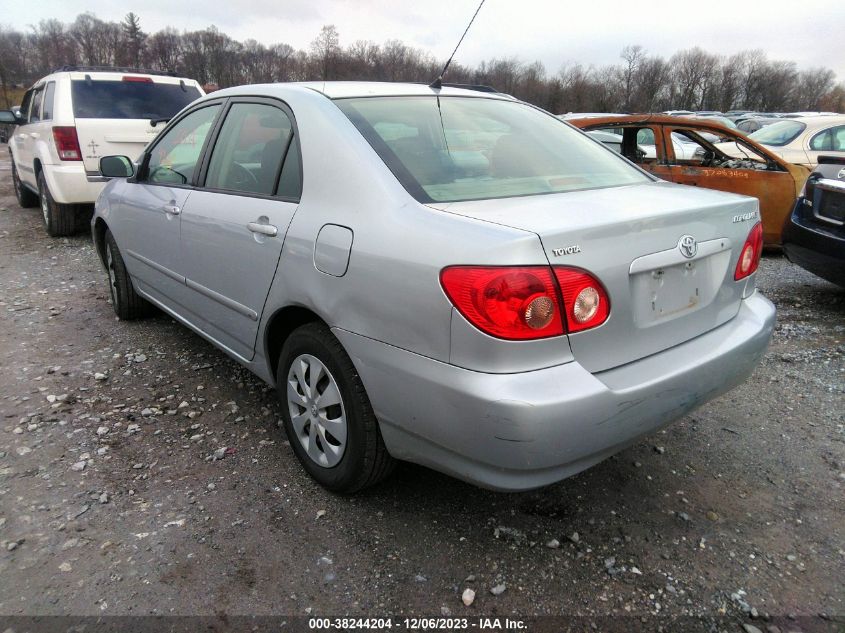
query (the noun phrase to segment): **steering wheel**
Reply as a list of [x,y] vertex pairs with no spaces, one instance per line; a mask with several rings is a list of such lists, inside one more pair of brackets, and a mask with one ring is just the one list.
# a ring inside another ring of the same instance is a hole
[[714,151],[707,149],[705,149],[702,160],[702,166],[712,166],[716,156]]
[[233,162],[230,166],[229,172],[226,177],[226,186],[233,189],[249,191],[256,191],[259,185],[258,181],[254,174],[240,164]]

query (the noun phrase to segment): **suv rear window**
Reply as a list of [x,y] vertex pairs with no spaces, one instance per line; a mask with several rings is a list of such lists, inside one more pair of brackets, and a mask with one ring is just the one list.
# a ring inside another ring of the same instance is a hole
[[139,81],[131,81],[73,80],[72,85],[72,97],[74,117],[81,118],[124,119],[162,119],[172,117],[184,107],[201,96],[199,91],[194,87],[186,85],[184,91],[179,84],[170,84]]
[[334,101],[368,141],[409,193],[421,202],[448,202],[534,195],[649,182],[650,178],[582,133],[554,117],[523,103],[488,98],[423,96],[419,97],[376,97],[341,99]]

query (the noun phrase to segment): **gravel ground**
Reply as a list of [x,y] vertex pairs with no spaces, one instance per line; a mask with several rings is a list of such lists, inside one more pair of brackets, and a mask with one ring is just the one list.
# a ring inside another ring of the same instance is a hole
[[[273,391],[197,336],[163,315],[135,324],[116,321],[108,301],[105,280],[87,234],[61,240],[46,237],[38,209],[21,209],[13,198],[6,147],[0,150],[0,614],[148,615],[153,614],[442,615],[701,616],[731,631],[749,623],[763,631],[785,618],[779,630],[821,630],[845,613],[845,292],[773,255],[764,257],[757,283],[778,306],[778,328],[763,363],[747,383],[643,442],[573,478],[533,493],[499,494],[481,490],[420,467],[403,464],[387,483],[353,498],[337,497],[319,488],[301,470],[278,423],[280,412]],[[460,599],[467,588],[477,592],[471,607]]]

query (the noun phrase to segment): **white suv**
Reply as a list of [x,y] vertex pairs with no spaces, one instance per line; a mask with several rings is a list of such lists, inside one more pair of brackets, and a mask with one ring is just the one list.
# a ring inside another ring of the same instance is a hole
[[[76,216],[90,210],[106,181],[99,172],[99,159],[103,156],[119,154],[135,156],[164,128],[163,124],[184,107],[205,93],[196,81],[156,72],[122,68],[85,67],[63,67],[58,71],[41,79],[25,93],[19,113],[13,119],[18,126],[9,139],[15,193],[22,207],[32,207],[40,202],[47,231],[52,236],[69,235],[84,224]],[[3,113],[5,120],[12,113]]]

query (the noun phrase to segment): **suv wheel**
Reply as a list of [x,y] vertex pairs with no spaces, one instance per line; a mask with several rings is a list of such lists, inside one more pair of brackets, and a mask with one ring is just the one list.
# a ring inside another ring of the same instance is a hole
[[36,206],[39,200],[38,197],[21,182],[19,176],[14,160],[13,159],[11,168],[12,174],[12,179],[15,195],[20,206],[24,208],[30,208]]
[[39,192],[40,204],[47,232],[51,237],[59,237],[71,235],[76,231],[76,214],[74,205],[56,203],[49,190],[43,171],[39,173],[37,181]]
[[149,315],[152,311],[152,305],[136,293],[121,254],[111,232],[107,231],[104,238],[105,252],[105,261],[108,279],[111,303],[118,318],[122,320],[132,320],[142,318]]
[[326,489],[341,493],[352,493],[381,481],[392,471],[394,461],[385,448],[377,421],[360,378],[347,354],[326,325],[319,323],[309,323],[295,330],[286,341],[281,352],[277,376],[278,390],[282,405],[282,418],[291,447],[307,472]]

